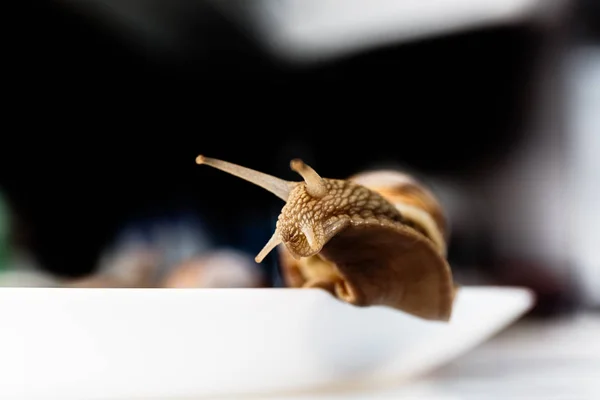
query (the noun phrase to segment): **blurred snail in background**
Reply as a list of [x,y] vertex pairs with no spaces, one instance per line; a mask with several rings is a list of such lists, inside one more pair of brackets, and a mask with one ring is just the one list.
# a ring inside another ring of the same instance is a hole
[[62,286],[76,288],[147,288],[155,286],[155,277],[160,257],[156,253],[146,250],[133,250],[120,252],[108,258],[108,260],[101,262],[99,270],[92,274],[81,278],[67,280],[63,282]]
[[252,261],[252,258],[241,252],[231,249],[219,249],[187,259],[176,265],[173,269],[163,280],[161,286],[167,288],[252,288],[265,286],[265,282],[263,274]]
[[279,215],[274,233],[255,259],[258,264],[280,244],[279,255],[286,282],[289,287],[322,288],[344,302],[358,306],[382,305],[394,308],[423,319],[448,322],[451,316],[455,290],[451,270],[445,258],[447,229],[441,206],[432,194],[409,176],[391,171],[375,171],[362,173],[346,179],[323,178],[313,169],[299,159],[291,160],[290,167],[302,177],[303,181],[288,181],[228,162],[199,155],[195,161],[231,174],[266,189],[286,202]]

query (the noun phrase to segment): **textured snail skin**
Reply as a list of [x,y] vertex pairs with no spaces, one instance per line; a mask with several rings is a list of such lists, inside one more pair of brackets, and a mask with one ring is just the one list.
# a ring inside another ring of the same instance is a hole
[[258,263],[272,250],[280,244],[279,253],[286,284],[291,287],[318,288],[326,290],[339,299],[357,306],[385,305],[424,319],[442,321],[448,321],[451,317],[454,294],[454,287],[450,268],[445,259],[445,244],[443,232],[429,211],[407,201],[390,201],[383,195],[351,179],[346,180],[322,178],[311,168],[299,160],[292,160],[290,167],[304,178],[304,182],[290,182],[223,161],[199,156],[197,162],[215,167],[261,186],[286,201],[278,218],[274,234],[255,259]]
[[327,179],[323,179],[326,193],[322,198],[315,198],[308,193],[304,185],[297,185],[290,193],[289,199],[278,217],[276,228],[289,251],[296,257],[309,257],[320,252],[323,246],[340,231],[352,224],[377,223],[381,221],[389,221],[402,222],[403,218],[396,208],[377,193],[350,181]]

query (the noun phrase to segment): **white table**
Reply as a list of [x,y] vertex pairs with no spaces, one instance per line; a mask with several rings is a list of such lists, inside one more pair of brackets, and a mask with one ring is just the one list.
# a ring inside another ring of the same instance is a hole
[[600,313],[594,314],[584,314],[552,321],[524,321],[515,325],[460,359],[423,379],[406,386],[365,393],[347,393],[320,395],[300,395],[281,398],[286,400],[331,399],[364,400],[368,399],[479,400],[537,399],[544,400],[587,400],[600,399]]

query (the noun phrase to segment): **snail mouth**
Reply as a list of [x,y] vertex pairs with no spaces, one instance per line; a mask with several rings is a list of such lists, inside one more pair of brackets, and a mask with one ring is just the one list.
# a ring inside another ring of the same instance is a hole
[[318,256],[322,249],[322,246],[317,247],[319,248],[313,248],[309,249],[303,257],[309,257]]
[[291,256],[296,260],[299,260],[305,258],[309,258],[317,256],[321,249],[313,250],[315,249],[309,249],[305,251],[301,251],[301,252],[295,250],[293,247],[286,243],[286,247]]
[[307,238],[311,236],[304,236],[308,239],[300,241],[283,240],[285,247],[295,260],[299,260],[305,258],[309,258],[318,255],[322,251],[323,245],[311,239]]
[[321,246],[317,246],[308,248],[301,257],[306,258],[312,258],[317,257],[321,258],[320,254],[322,251],[324,246],[322,244]]

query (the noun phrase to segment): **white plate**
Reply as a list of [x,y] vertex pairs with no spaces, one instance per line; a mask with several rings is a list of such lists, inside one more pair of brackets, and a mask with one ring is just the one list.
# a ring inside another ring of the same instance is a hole
[[238,399],[241,394],[307,390],[348,385],[361,386],[412,379],[461,355],[517,319],[533,305],[533,296],[528,290],[516,288],[466,287],[459,292],[452,321],[448,324],[424,321],[393,310],[378,307],[359,308],[348,305],[319,290],[285,289],[66,289],[52,288],[0,288],[0,398],[112,399],[203,398],[218,395],[231,395]]

